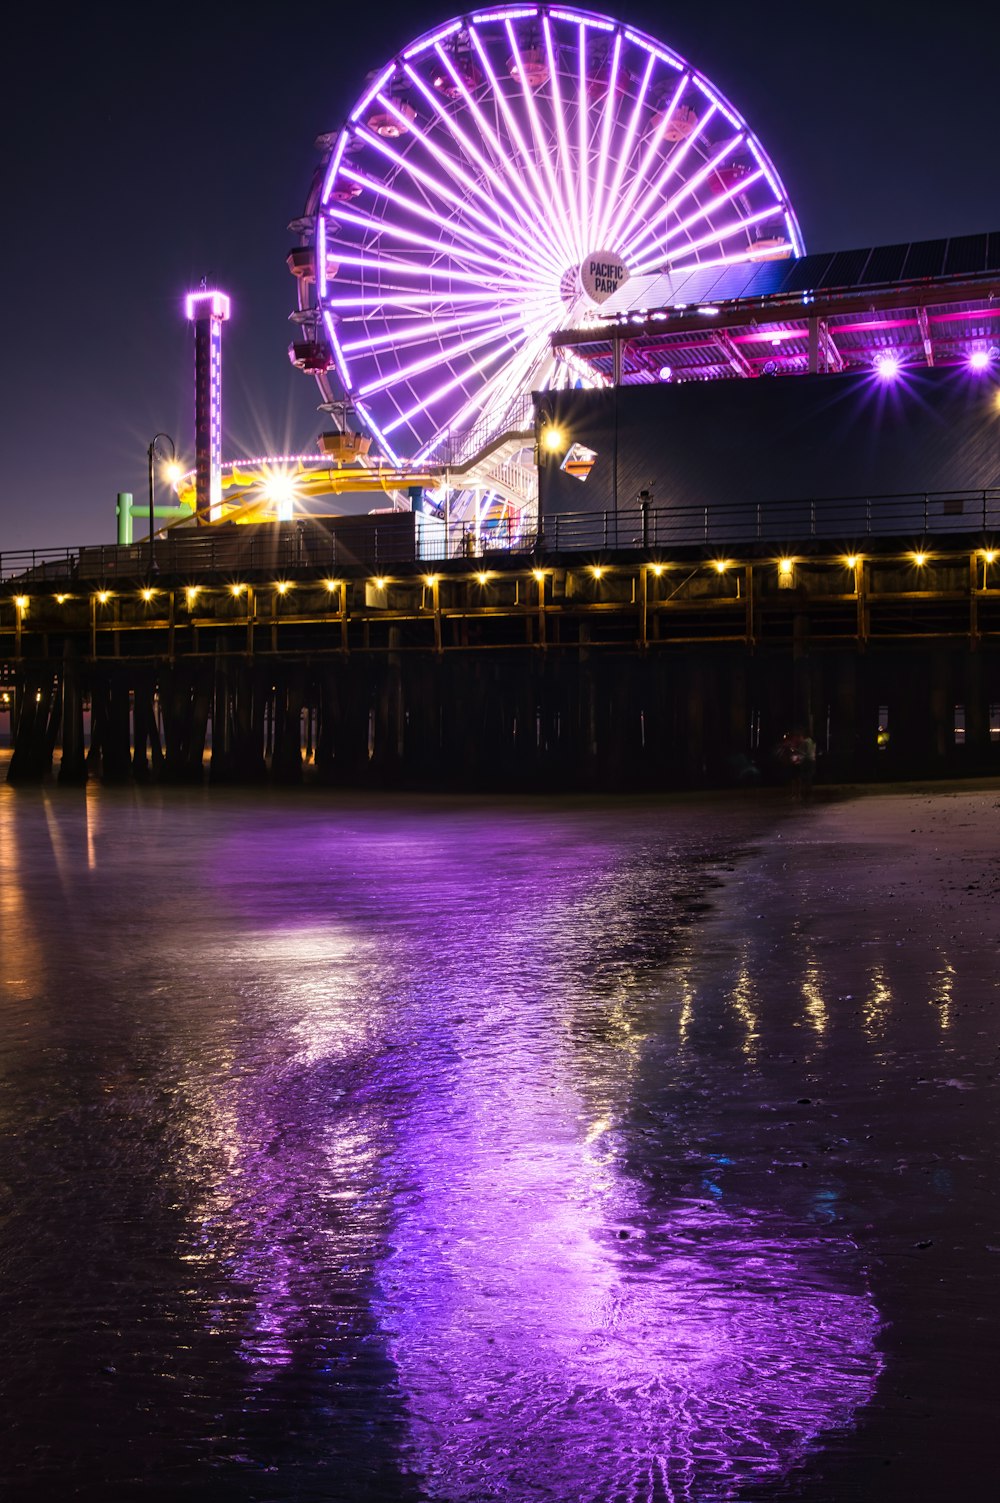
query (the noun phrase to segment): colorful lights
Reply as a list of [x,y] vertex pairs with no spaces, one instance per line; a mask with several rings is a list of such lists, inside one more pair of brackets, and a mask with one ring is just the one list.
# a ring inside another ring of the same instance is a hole
[[996,352],[992,349],[976,349],[968,356],[968,363],[970,370],[977,374],[986,371],[990,366]]
[[873,370],[878,379],[886,383],[894,381],[900,375],[901,367],[901,361],[899,356],[890,351],[881,351],[873,358]]
[[661,381],[666,382],[671,382],[673,375],[673,369],[668,365],[664,365],[659,369],[658,376]]
[[[784,189],[738,111],[667,49],[610,19],[561,9],[516,6],[472,15],[429,30],[371,76],[329,155],[317,217],[315,193],[306,212],[317,222],[318,280],[297,279],[301,313],[327,329],[340,381],[337,391],[326,371],[315,373],[328,402],[348,392],[364,397],[363,422],[382,447],[383,434],[404,454],[430,459],[448,438],[454,460],[505,423],[528,392],[566,385],[578,377],[570,357],[551,350],[550,335],[593,313],[598,300],[581,277],[581,265],[598,254],[635,276],[642,262],[704,265],[754,256],[758,226],[791,214]],[[372,108],[397,122],[406,143],[383,137],[367,123]],[[741,170],[739,180],[715,195],[704,186],[720,164]],[[328,260],[338,265],[336,278],[324,273]]]

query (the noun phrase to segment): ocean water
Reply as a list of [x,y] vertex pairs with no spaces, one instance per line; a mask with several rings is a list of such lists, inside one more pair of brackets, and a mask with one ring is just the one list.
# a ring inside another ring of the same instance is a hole
[[[966,1123],[930,1119],[905,1095],[918,1066],[963,1084],[962,1022],[941,1028],[941,999],[909,1017],[894,936],[872,911],[853,951],[864,978],[780,890],[792,851],[812,870],[808,812],[766,798],[554,803],[159,790],[2,790],[0,807],[0,1494],[5,1498],[177,1499],[599,1503],[886,1496],[933,1442],[935,1421],[919,1414],[922,1375],[948,1393],[938,1421],[968,1413],[969,1297],[925,1273],[926,1196],[953,1225],[973,1225],[974,1184],[930,1157],[912,1184],[889,1165]],[[994,1271],[981,1237],[976,1265],[983,1281]],[[889,1127],[872,1124],[876,1080]],[[913,1413],[899,1397],[901,1382],[920,1391]],[[969,1070],[983,1051],[969,1026]],[[924,1283],[897,1277],[897,1255]]]

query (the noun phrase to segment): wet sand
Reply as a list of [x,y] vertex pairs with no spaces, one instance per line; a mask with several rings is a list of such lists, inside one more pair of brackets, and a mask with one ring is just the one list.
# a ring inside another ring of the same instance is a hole
[[[717,912],[703,928],[699,990],[736,996],[732,959],[740,954],[763,1026],[756,1110],[775,1115],[773,1175],[786,1184],[796,1171],[827,1200],[830,1233],[846,1236],[859,1250],[882,1325],[879,1343],[885,1365],[872,1403],[780,1487],[740,1493],[747,1498],[793,1497],[815,1503],[846,1499],[921,1500],[994,1496],[1000,1480],[994,1429],[1000,1386],[1000,1201],[997,1150],[1000,1143],[1000,781],[977,784],[913,785],[878,789],[817,791],[813,804],[791,807],[765,844],[732,878]],[[767,1097],[767,1080],[780,1090],[790,1066],[800,1071],[796,1098]]]

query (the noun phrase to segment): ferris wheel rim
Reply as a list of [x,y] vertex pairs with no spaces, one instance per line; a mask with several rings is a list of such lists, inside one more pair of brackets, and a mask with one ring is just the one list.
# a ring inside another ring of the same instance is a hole
[[[636,28],[575,6],[509,4],[470,13],[423,33],[372,75],[336,137],[306,211],[315,229],[314,302],[302,302],[331,351],[331,370],[316,371],[328,402],[346,398],[389,458],[424,462],[458,429],[512,410],[533,386],[550,386],[565,376],[549,347],[549,337],[580,301],[584,264],[620,267],[627,278],[665,265],[678,271],[748,260],[756,243],[765,247],[760,254],[802,255],[802,237],[790,198],[764,146],[723,92],[673,50]],[[758,228],[781,224],[784,235],[766,244]],[[745,206],[729,224],[711,218],[737,203]],[[448,375],[429,391],[422,380],[435,367]],[[602,293],[584,285],[582,295],[599,303]],[[689,205],[671,227],[669,215],[687,200]],[[672,94],[663,94],[667,75],[676,81]],[[742,234],[742,251],[725,251]],[[696,170],[678,175],[688,157]],[[752,210],[751,188],[764,207]],[[564,106],[563,85],[575,98]],[[433,58],[437,74],[422,72]]]

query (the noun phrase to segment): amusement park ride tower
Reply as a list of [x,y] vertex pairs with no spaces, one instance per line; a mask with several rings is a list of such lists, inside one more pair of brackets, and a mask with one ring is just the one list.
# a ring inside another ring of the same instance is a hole
[[196,483],[195,519],[199,526],[218,521],[222,513],[221,449],[222,423],[222,324],[230,317],[230,299],[225,293],[203,289],[186,295],[185,316],[195,324],[195,366],[196,384],[195,407]]

